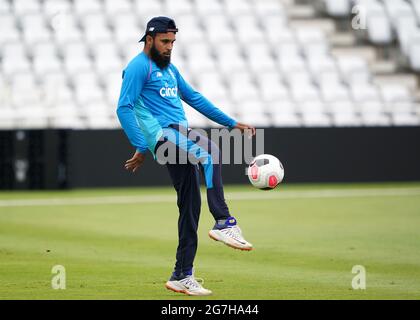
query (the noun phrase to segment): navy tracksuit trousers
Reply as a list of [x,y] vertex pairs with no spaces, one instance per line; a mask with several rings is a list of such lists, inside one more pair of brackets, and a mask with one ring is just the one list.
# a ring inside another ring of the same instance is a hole
[[174,275],[181,276],[191,274],[198,243],[197,232],[201,207],[200,180],[200,171],[202,171],[205,178],[209,209],[216,221],[229,218],[230,214],[224,198],[223,187],[221,175],[221,153],[216,144],[206,137],[197,132],[178,125],[172,125],[168,128],[164,128],[164,134],[158,142],[155,149],[156,157],[159,163],[165,164],[169,172],[172,182],[177,193],[177,204],[179,209],[178,230],[179,241],[176,256],[176,261]]

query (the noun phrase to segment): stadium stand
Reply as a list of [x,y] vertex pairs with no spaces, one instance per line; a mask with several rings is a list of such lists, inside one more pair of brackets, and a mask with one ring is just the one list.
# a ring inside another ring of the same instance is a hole
[[[284,0],[89,0],[0,0],[0,129],[19,128],[120,128],[115,112],[121,81],[121,71],[129,60],[143,48],[137,43],[149,18],[158,15],[172,16],[180,28],[172,60],[187,80],[223,110],[246,122],[259,126],[290,127],[311,126],[367,126],[420,125],[418,74],[420,67],[420,0],[318,0],[314,1]],[[186,106],[185,111],[192,127],[205,127],[216,125]],[[361,27],[351,27],[358,20]]]

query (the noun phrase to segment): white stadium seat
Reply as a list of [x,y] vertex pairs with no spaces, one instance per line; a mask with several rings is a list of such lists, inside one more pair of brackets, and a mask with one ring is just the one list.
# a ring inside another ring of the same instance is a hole
[[200,26],[198,19],[193,15],[187,15],[183,14],[185,15],[180,16],[177,22],[177,26],[180,31],[177,35],[177,41],[175,45],[176,47],[182,46],[182,47],[191,43],[197,42],[201,42],[204,38],[204,30]]
[[117,51],[116,45],[112,42],[103,42],[93,46],[92,49],[94,60],[94,65],[95,69],[99,75],[104,75],[110,72],[123,70],[123,65],[120,57]]
[[[162,2],[161,1],[139,0],[134,0],[134,4],[136,13],[140,16],[143,17],[151,17],[155,16],[164,15],[165,13],[164,7]],[[148,21],[144,21],[144,27],[147,22]]]
[[248,14],[252,13],[252,8],[251,4],[249,0],[222,0],[222,2],[225,8],[226,12],[230,15],[235,17],[239,15]]
[[0,45],[2,45],[7,42],[9,42],[18,41],[20,37],[20,34],[18,29],[16,25],[16,21],[14,16],[12,15],[8,15],[4,13],[0,14]]
[[103,101],[104,97],[103,92],[100,86],[97,78],[95,74],[89,73],[80,73],[75,75],[73,79],[73,83],[75,90],[75,97],[80,106],[90,105],[93,101]]
[[14,0],[12,1],[13,9],[14,13],[20,16],[20,15],[33,14],[38,14],[41,10],[41,6],[39,1],[18,0]]
[[119,45],[130,42],[134,43],[140,39],[143,30],[140,27],[136,15],[131,12],[127,12],[125,13],[120,13],[116,14],[112,22],[113,24],[114,34],[115,38]]
[[226,16],[222,14],[217,14],[213,15],[209,15],[206,19],[206,24],[205,24],[207,40],[216,45],[222,43],[228,43],[234,39],[234,33],[228,23]]
[[111,72],[107,74],[103,80],[106,92],[105,90],[105,97],[110,105],[116,107],[118,102],[121,87],[122,83],[122,75],[120,71],[116,72]]
[[2,72],[7,76],[17,73],[22,72],[30,72],[30,62],[25,49],[22,43],[8,43],[4,45],[2,52],[3,57],[2,66]]
[[100,0],[88,0],[90,1],[82,0],[73,0],[73,6],[76,14],[78,15],[82,15],[94,13],[100,13],[102,9],[102,4]]
[[378,45],[382,45],[391,43],[394,39],[391,26],[391,22],[386,13],[385,9],[383,5],[377,2],[372,1],[373,5],[368,6],[366,9],[366,20],[368,36],[369,40],[373,43]]
[[6,0],[0,0],[0,16],[5,16],[9,14],[11,10],[11,8],[10,3]]
[[411,36],[410,40],[409,49],[409,62],[412,69],[417,72],[420,72],[420,29],[417,29],[415,33]]
[[226,99],[228,96],[228,92],[222,78],[218,72],[211,71],[206,73],[200,74],[197,80],[198,82],[198,89],[201,93],[207,97],[212,97],[216,99]]
[[259,27],[256,19],[254,15],[250,14],[248,15],[242,15],[238,17],[232,21],[233,25],[235,28],[238,39],[244,44],[250,44],[254,45],[257,42],[263,42],[264,38],[263,31]]
[[369,82],[370,78],[370,73],[367,61],[361,57],[349,56],[343,56],[337,59],[337,66],[343,78],[350,84],[354,82],[358,83],[365,82]]
[[350,14],[351,2],[350,0],[322,0],[325,4],[327,13],[332,16],[337,17],[344,17],[349,15]]
[[220,2],[216,1],[211,1],[193,0],[193,3],[196,11],[203,17],[213,14],[219,14],[223,13],[223,8]]
[[58,107],[64,104],[66,105],[75,104],[74,100],[74,96],[69,84],[67,77],[63,73],[59,72],[60,73],[51,73],[44,75],[42,84],[41,85],[43,97],[43,104],[51,108]]
[[87,43],[95,44],[101,41],[108,41],[112,40],[112,35],[106,19],[104,15],[100,13],[95,13],[93,14],[88,14],[83,17],[82,22],[83,27],[85,36],[85,39],[89,42]]
[[43,77],[46,73],[55,72],[61,72],[63,67],[61,61],[58,57],[57,51],[55,45],[49,42],[40,43],[34,46],[33,53],[33,69],[36,75]]
[[51,18],[61,14],[68,14],[70,13],[72,8],[71,3],[70,1],[66,0],[44,0],[43,5],[43,10],[46,15]]
[[282,2],[281,1],[273,0],[263,0],[265,1],[257,0],[251,0],[250,3],[252,7],[252,10],[256,12],[260,17],[265,19],[268,16],[276,16],[278,20],[287,20],[285,9]]
[[163,5],[164,7],[167,11],[169,16],[177,16],[181,14],[191,14],[193,11],[193,6],[190,0],[179,0],[175,1],[171,0],[163,0]]
[[78,41],[82,41],[82,32],[77,23],[75,16],[68,14],[63,14],[58,16],[54,19],[52,24],[54,39],[59,45],[63,45],[72,42]]
[[49,41],[51,38],[51,32],[47,27],[45,19],[42,15],[33,14],[21,16],[21,23],[23,30],[23,37],[24,41],[28,44],[32,44],[45,41]]
[[132,1],[130,0],[117,0],[119,1],[111,0],[104,0],[104,9],[107,14],[111,16],[123,12],[123,13],[130,12],[131,12],[133,8],[132,5]]

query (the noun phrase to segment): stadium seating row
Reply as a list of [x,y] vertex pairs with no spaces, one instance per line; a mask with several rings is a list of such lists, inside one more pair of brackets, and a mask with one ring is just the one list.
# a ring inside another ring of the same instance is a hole
[[[336,57],[332,53],[330,40],[321,28],[293,27],[289,20],[288,7],[294,1],[260,0],[224,0],[206,1],[194,0],[160,1],[136,0],[112,1],[102,0],[86,1],[72,0],[16,1],[0,0],[0,28],[6,32],[0,33],[0,128],[30,127],[113,128],[118,127],[115,111],[121,83],[121,71],[129,60],[142,49],[137,42],[149,17],[159,14],[168,14],[175,18],[180,29],[172,60],[188,81],[223,110],[244,121],[260,126],[349,126],[372,125],[418,125],[420,110],[409,88],[403,84],[375,85],[368,61],[361,57],[351,56]],[[204,126],[215,125],[186,105],[185,110],[192,126]],[[329,12],[334,15],[329,3]]]

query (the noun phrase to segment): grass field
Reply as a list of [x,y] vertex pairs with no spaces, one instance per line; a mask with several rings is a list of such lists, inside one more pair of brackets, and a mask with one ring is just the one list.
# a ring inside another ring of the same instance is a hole
[[[199,231],[199,247],[195,263],[196,277],[205,279],[205,285],[215,293],[207,299],[420,299],[420,183],[402,183],[398,184],[362,184],[282,185],[276,191],[266,192],[253,189],[249,186],[227,186],[225,191],[232,214],[237,217],[247,239],[254,244],[255,250],[248,252],[237,251],[207,238],[207,233],[214,223],[204,202]],[[177,210],[174,191],[170,188],[78,190],[65,192],[0,192],[0,299],[196,299],[165,290],[164,285],[172,270],[177,242]],[[66,290],[52,290],[51,285],[52,275],[51,270],[54,265],[63,265],[66,270]],[[363,265],[366,270],[366,290],[352,290],[353,265]]]

